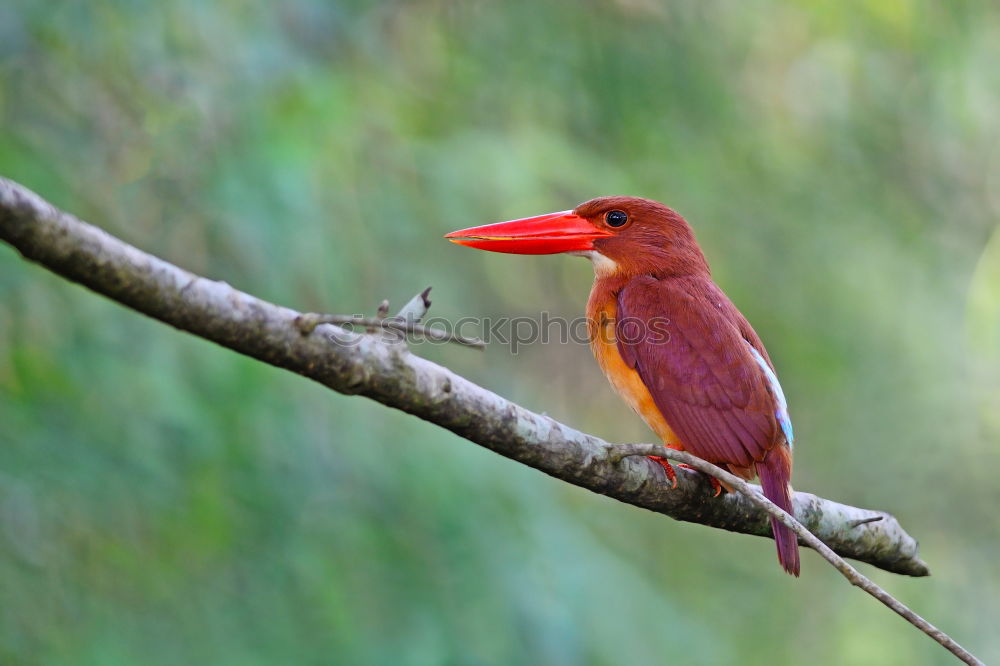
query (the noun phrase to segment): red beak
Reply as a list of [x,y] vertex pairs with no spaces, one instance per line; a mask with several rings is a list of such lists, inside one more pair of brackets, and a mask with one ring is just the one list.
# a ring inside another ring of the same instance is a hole
[[576,215],[571,211],[563,211],[539,216],[480,226],[451,232],[444,237],[456,244],[495,252],[521,254],[550,254],[566,252],[580,252],[594,250],[593,241],[598,238],[609,237],[611,233],[597,228],[584,218]]

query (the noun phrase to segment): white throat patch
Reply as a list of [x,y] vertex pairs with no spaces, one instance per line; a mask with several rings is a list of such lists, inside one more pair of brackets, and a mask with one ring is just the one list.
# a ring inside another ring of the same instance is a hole
[[596,277],[600,278],[605,277],[609,277],[618,272],[618,264],[608,257],[595,250],[576,253],[572,253],[586,257],[591,260]]

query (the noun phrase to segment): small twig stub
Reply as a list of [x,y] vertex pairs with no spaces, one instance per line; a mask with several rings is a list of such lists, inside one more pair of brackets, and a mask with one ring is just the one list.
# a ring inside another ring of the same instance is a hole
[[294,320],[294,325],[304,335],[309,335],[321,324],[329,324],[351,328],[355,327],[364,328],[367,333],[372,334],[380,331],[391,331],[395,332],[389,342],[399,342],[404,338],[403,334],[416,338],[437,342],[453,343],[481,350],[485,348],[485,342],[477,338],[471,338],[451,333],[442,329],[422,325],[418,323],[426,313],[426,307],[431,302],[424,297],[429,288],[409,301],[401,312],[405,314],[405,318],[398,315],[391,317],[365,317],[361,315],[349,315],[306,313],[297,316]]

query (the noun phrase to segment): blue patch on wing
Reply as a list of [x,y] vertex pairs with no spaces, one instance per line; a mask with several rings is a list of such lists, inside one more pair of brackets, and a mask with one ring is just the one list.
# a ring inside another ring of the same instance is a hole
[[771,388],[773,394],[778,402],[778,406],[775,415],[784,433],[790,448],[792,448],[794,439],[792,424],[787,408],[787,402],[780,384],[776,375],[757,349],[748,342],[747,343],[755,360],[765,374]]

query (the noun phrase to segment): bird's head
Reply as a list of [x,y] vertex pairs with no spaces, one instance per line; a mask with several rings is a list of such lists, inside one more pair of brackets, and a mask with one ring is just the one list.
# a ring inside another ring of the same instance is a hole
[[591,259],[598,277],[631,276],[644,274],[671,275],[707,274],[708,267],[689,225],[677,212],[658,202],[636,197],[614,196],[592,199],[571,210],[459,230],[448,234],[444,237],[457,244],[490,251],[519,254],[546,254],[563,253],[586,256]]

